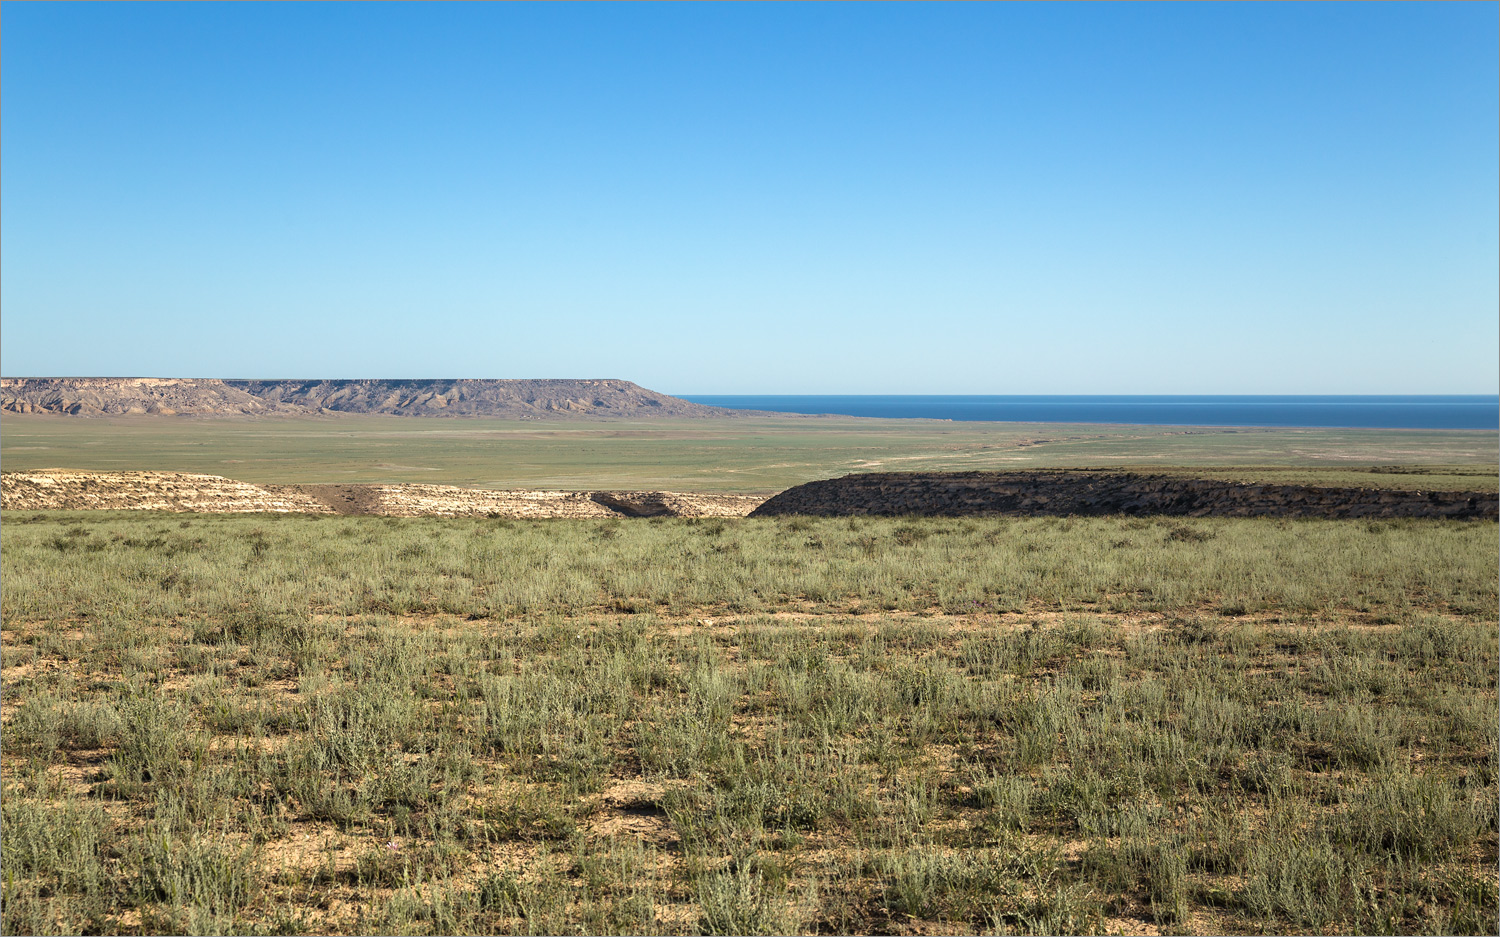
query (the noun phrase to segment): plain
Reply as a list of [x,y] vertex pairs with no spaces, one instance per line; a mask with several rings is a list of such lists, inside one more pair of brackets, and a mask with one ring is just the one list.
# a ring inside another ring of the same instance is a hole
[[1081,519],[454,520],[294,515],[8,514],[3,525],[5,932],[850,932],[885,933],[1032,932],[1492,932],[1497,913],[1496,524],[1487,522]]
[[1467,430],[1270,429],[1000,423],[793,417],[764,419],[553,422],[366,416],[224,420],[149,417],[82,419],[68,417],[7,415],[0,423],[0,456],[6,469],[26,471],[52,467],[96,471],[167,470],[221,475],[253,483],[432,483],[488,488],[628,489],[772,493],[800,483],[856,471],[1013,469],[1035,467],[1134,467],[1155,472],[1182,469],[1240,480],[1341,486],[1494,489],[1500,432]]

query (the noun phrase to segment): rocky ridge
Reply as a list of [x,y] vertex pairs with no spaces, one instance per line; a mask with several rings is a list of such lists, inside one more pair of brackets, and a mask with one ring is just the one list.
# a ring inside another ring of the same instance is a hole
[[0,411],[19,414],[46,413],[81,416],[144,415],[264,415],[274,413],[306,412],[301,408],[275,404],[215,379],[109,378],[0,378]]
[[765,498],[756,496],[662,492],[594,492],[472,489],[450,486],[418,484],[364,485],[256,485],[213,475],[167,472],[86,472],[82,471],[0,472],[0,508],[7,510],[145,510],[216,513],[278,513],[359,514],[397,516],[490,517],[525,518],[682,516],[686,517],[745,516]]
[[298,381],[224,381],[228,387],[243,390],[270,405],[289,405],[313,411],[430,416],[478,416],[545,419],[573,417],[656,416],[682,417],[731,416],[741,412],[695,404],[642,388],[632,382],[612,379],[586,380],[507,380],[445,379],[441,380],[320,380]]
[[735,417],[750,413],[696,404],[652,391],[625,380],[501,380],[479,379],[392,380],[236,380],[157,378],[0,378],[0,411],[19,414],[46,413],[79,416],[154,415],[225,416],[300,415],[342,413],[528,419],[683,417]]
[[1242,484],[1222,481],[1123,473],[1087,473],[1064,471],[1024,472],[890,473],[855,474],[796,486],[770,498],[749,515],[753,517],[798,514],[834,516],[863,515],[979,515],[1052,516],[1122,514],[1130,515],[1323,517],[1328,518],[1399,517],[1497,518],[1497,493],[1470,491],[1427,491]]

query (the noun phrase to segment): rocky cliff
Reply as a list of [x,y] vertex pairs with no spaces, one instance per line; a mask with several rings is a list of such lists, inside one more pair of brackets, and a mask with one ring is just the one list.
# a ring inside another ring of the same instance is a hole
[[11,413],[50,413],[80,416],[137,415],[260,415],[282,412],[303,412],[301,408],[279,405],[215,379],[109,378],[0,378],[0,410]]
[[796,486],[765,501],[751,516],[799,514],[840,516],[851,515],[1176,515],[1180,516],[1401,517],[1497,518],[1497,495],[1492,492],[1458,491],[1424,491],[1241,484],[1219,481],[1123,473],[1039,472],[885,473],[858,474]]
[[683,417],[735,417],[749,413],[691,403],[646,389],[625,380],[502,380],[474,379],[392,380],[239,380],[135,378],[0,378],[0,410],[11,413],[49,413],[79,416],[101,416],[142,414],[216,416],[331,413],[336,412],[422,416],[461,416],[524,419]]

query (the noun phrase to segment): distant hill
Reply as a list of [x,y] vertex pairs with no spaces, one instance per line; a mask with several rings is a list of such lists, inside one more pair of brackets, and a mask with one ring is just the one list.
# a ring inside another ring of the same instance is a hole
[[700,405],[648,390],[628,381],[611,379],[585,380],[416,379],[410,380],[250,380],[123,378],[0,378],[0,410],[9,413],[51,413],[84,416],[144,414],[177,415],[283,415],[333,413],[490,417],[514,419],[681,417],[735,417],[753,412]]
[[259,415],[278,412],[296,412],[301,409],[270,404],[245,391],[214,379],[133,378],[0,378],[0,410],[9,413],[50,413],[84,416],[144,414],[169,415]]
[[291,404],[309,409],[372,414],[475,416],[554,418],[560,416],[665,416],[684,417],[725,416],[741,412],[695,404],[652,391],[625,380],[508,380],[444,379],[440,380],[318,380],[296,381],[225,381],[229,387],[242,389],[269,404]]

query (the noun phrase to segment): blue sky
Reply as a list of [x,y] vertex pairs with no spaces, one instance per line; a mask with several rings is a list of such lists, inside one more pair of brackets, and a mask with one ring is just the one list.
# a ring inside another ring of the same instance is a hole
[[1498,4],[860,5],[6,4],[0,44],[0,373],[257,377],[619,377],[675,393],[1491,393],[1500,385],[1500,169]]

